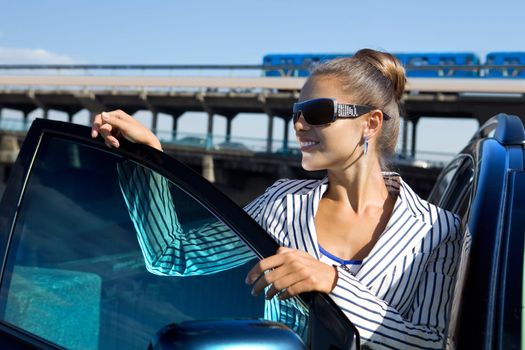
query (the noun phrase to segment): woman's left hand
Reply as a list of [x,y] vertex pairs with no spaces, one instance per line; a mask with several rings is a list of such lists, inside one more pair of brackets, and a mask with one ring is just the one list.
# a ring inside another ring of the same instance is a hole
[[266,294],[266,299],[272,299],[277,293],[280,299],[286,299],[304,292],[315,291],[327,293],[332,291],[337,281],[337,272],[335,268],[319,261],[304,251],[289,248],[281,247],[277,250],[277,254],[260,261],[251,269],[246,278],[246,284],[253,284],[252,295],[258,295],[263,291],[266,286],[271,285]]

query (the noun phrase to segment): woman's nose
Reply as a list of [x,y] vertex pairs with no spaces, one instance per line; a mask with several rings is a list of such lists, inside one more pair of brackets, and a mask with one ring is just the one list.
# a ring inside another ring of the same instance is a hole
[[296,131],[301,130],[307,130],[311,128],[311,126],[305,121],[304,117],[301,113],[294,123],[294,128]]

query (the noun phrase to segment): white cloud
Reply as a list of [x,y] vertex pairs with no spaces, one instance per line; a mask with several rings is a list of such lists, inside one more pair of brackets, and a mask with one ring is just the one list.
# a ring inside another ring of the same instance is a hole
[[0,64],[72,64],[76,62],[73,58],[63,55],[58,54],[42,49],[15,48],[9,47],[0,47]]

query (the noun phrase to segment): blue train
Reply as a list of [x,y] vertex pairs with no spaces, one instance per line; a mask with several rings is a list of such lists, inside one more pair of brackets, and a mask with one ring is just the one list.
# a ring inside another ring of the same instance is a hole
[[[492,52],[487,54],[484,64],[475,53],[465,52],[459,53],[400,53],[394,54],[404,66],[408,77],[450,77],[473,78],[525,78],[525,52]],[[282,76],[301,77],[307,77],[312,66],[320,62],[340,57],[349,57],[353,54],[269,54],[263,57],[264,75],[270,77]]]

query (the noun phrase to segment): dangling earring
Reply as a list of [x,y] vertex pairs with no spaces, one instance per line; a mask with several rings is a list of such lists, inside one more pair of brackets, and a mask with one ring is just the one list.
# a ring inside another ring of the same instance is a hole
[[364,144],[363,148],[364,146],[363,152],[364,156],[366,156],[368,151],[368,137],[366,134],[364,137]]

